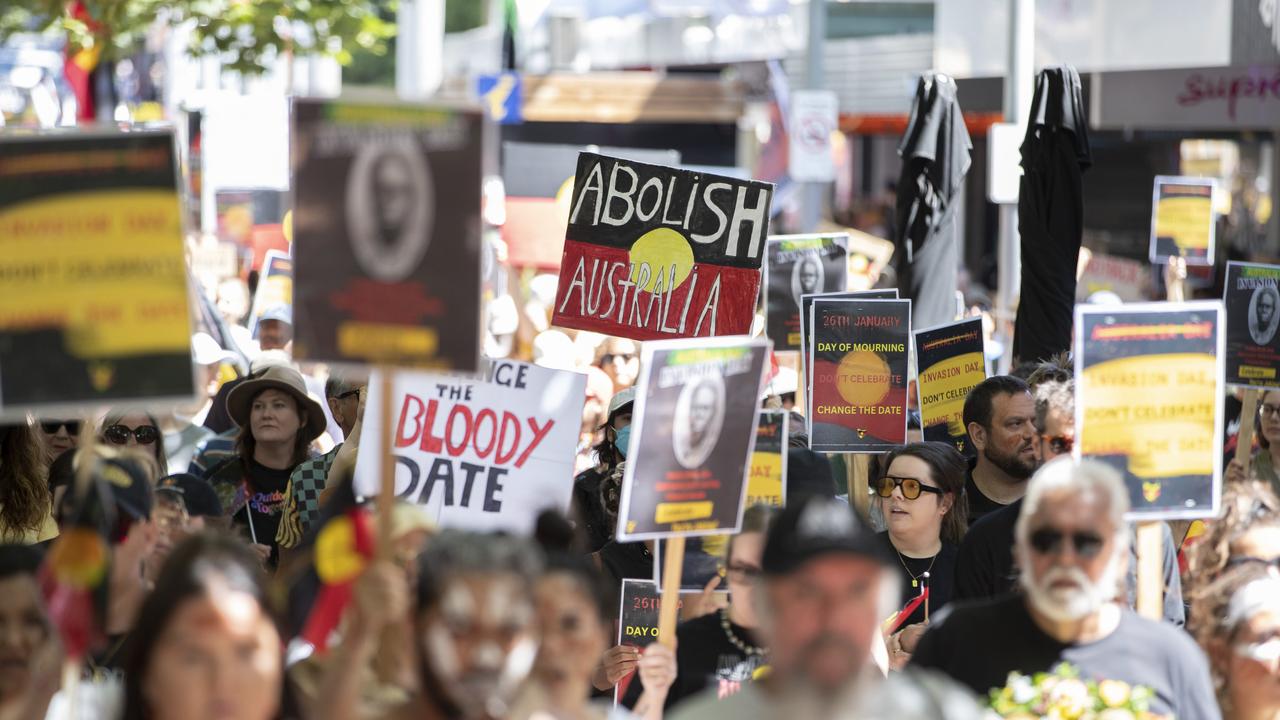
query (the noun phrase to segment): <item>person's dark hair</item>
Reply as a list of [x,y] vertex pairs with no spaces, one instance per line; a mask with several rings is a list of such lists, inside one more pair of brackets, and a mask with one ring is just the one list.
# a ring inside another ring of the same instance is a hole
[[621,463],[624,459],[615,444],[616,432],[607,421],[602,428],[601,441],[592,448],[597,464],[602,464],[610,467],[614,467]]
[[52,495],[48,485],[44,446],[29,423],[22,423],[0,426],[0,525],[8,533],[22,533],[39,530],[51,511]]
[[243,543],[230,536],[211,534],[198,534],[180,543],[166,559],[152,591],[143,602],[125,654],[124,671],[124,720],[145,720],[153,716],[151,709],[147,707],[143,689],[156,645],[176,613],[186,601],[208,595],[213,587],[245,593],[253,597],[279,630],[280,624],[267,595],[266,581],[257,558]]
[[1033,390],[1040,385],[1047,382],[1054,382],[1063,383],[1070,382],[1073,378],[1072,363],[1070,354],[1066,352],[1060,352],[1038,364],[1036,368],[1026,379],[1028,384]]
[[525,539],[502,534],[484,534],[453,530],[444,530],[431,540],[427,548],[419,557],[419,570],[416,594],[416,606],[418,613],[435,606],[439,600],[441,591],[450,578],[460,575],[484,573],[510,573],[530,582],[541,569],[542,560],[537,550]]
[[[293,402],[300,422],[299,428],[295,436],[293,452],[290,462],[292,467],[296,467],[308,459],[310,442],[303,431],[306,427],[308,416],[307,412],[301,401],[291,393],[280,391]],[[256,447],[256,441],[253,437],[250,423],[246,422],[244,426],[240,428],[236,438],[235,448],[246,469],[253,458]],[[265,387],[250,398],[250,408],[253,401],[264,392],[277,388]]]
[[1031,360],[1020,361],[1011,368],[1009,375],[1025,381],[1033,374],[1040,365],[1040,361]]
[[140,414],[145,416],[150,424],[157,429],[159,437],[156,442],[152,444],[151,453],[154,457],[158,466],[158,472],[157,479],[168,474],[168,465],[164,447],[164,440],[158,419],[150,412],[138,409],[125,409],[117,408],[110,411],[105,415],[99,429],[99,438],[105,442],[105,433],[106,429],[119,423],[127,414]]
[[39,547],[34,545],[0,544],[0,580],[4,580],[12,577],[24,575],[36,577],[43,558],[43,554]]
[[[767,535],[770,525],[780,509],[772,505],[757,503],[744,510],[742,528],[737,535],[754,532]],[[726,568],[732,557],[732,549],[736,535],[731,535],[726,542],[723,561]]]
[[565,575],[572,579],[579,590],[590,603],[596,612],[601,623],[611,626],[618,610],[613,602],[617,591],[610,588],[603,575],[585,555],[557,552],[547,554],[542,576],[546,577],[555,574]]
[[[967,529],[968,508],[965,490],[967,463],[964,457],[949,443],[930,441],[925,441],[906,445],[886,453],[882,462],[881,476],[886,473],[896,457],[909,456],[920,460],[930,467],[930,480],[953,498],[952,508],[943,518],[940,534],[943,541],[955,544],[960,543]],[[922,493],[922,497],[926,495],[933,496],[933,493]]]
[[963,408],[963,420],[966,428],[974,422],[989,430],[991,426],[994,398],[998,395],[1013,395],[1021,393],[1030,393],[1030,388],[1024,380],[1010,375],[998,375],[986,379],[971,390],[965,400]]
[[563,514],[556,510],[548,509],[540,513],[535,521],[534,538],[540,548],[549,557],[555,554],[567,554],[574,551],[577,540],[573,524]]

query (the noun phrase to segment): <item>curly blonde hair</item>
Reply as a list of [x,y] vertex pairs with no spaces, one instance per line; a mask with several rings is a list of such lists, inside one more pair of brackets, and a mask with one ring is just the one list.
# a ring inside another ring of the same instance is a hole
[[1250,530],[1262,526],[1271,525],[1280,526],[1280,499],[1266,482],[1249,480],[1226,485],[1223,490],[1221,517],[1207,523],[1206,532],[1191,545],[1186,554],[1188,562],[1187,586],[1191,591],[1188,596],[1193,596],[1197,587],[1207,589],[1225,570],[1232,555],[1232,544]]

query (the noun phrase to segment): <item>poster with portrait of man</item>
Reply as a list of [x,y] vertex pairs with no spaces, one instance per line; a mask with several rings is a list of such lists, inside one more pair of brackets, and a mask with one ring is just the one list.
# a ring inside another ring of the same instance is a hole
[[776,351],[793,351],[801,349],[801,296],[846,291],[848,279],[848,236],[842,233],[832,234],[790,235],[769,237],[766,247],[765,283],[766,287],[766,332]]
[[370,105],[347,102],[297,99],[293,111],[295,275],[294,307],[295,325],[294,356],[299,359],[344,363],[383,363],[474,372],[479,366],[480,340],[481,227],[480,210],[483,152],[482,118],[478,110],[418,105]]
[[662,341],[644,344],[633,415],[631,448],[623,477],[617,532],[618,541],[629,542],[663,537],[726,534],[738,531],[758,416],[755,410],[762,388],[769,350],[767,339],[730,338]]
[[1116,469],[1125,480],[1129,496],[1131,521],[1209,518],[1218,515],[1223,464],[1222,435],[1224,404],[1224,305],[1215,300],[1178,303],[1150,303],[1115,306],[1076,306],[1075,319],[1076,438],[1073,455],[1096,459]]
[[1226,383],[1261,389],[1280,388],[1280,338],[1277,330],[1280,325],[1280,266],[1254,263],[1229,262],[1227,268],[1224,296],[1226,311]]

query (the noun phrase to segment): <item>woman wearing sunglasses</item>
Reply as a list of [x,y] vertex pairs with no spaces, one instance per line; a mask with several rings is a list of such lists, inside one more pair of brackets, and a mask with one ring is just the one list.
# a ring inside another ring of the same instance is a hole
[[139,450],[154,458],[158,466],[158,478],[168,475],[168,466],[161,432],[156,417],[150,413],[138,410],[113,410],[105,416],[101,426],[100,436],[105,443],[118,448],[130,447]]
[[1204,588],[1193,588],[1191,628],[1209,659],[1215,687],[1225,720],[1274,720],[1280,717],[1280,571],[1273,564],[1257,562],[1238,565]]
[[[1249,468],[1249,475],[1268,483],[1276,493],[1280,495],[1280,474],[1277,470],[1280,466],[1280,391],[1269,391],[1264,393],[1259,401],[1256,434],[1260,448],[1252,457]],[[1245,471],[1239,463],[1232,459],[1227,466],[1227,481],[1238,482],[1245,479]]]
[[873,486],[887,529],[879,535],[902,566],[904,608],[887,627],[891,666],[899,670],[909,659],[930,615],[945,606],[951,598],[957,550],[966,528],[967,509],[964,494],[966,464],[961,454],[945,442],[921,442],[907,445],[886,455],[884,466],[887,472]]
[[66,451],[77,447],[81,425],[80,420],[42,419],[38,423],[47,453],[47,464],[49,465]]

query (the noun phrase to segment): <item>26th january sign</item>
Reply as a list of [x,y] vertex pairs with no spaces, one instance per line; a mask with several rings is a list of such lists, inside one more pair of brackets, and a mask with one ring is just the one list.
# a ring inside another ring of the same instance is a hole
[[749,332],[758,291],[773,188],[768,184],[649,164],[585,152],[579,156],[553,319],[555,325],[600,332],[640,340],[744,334]]

